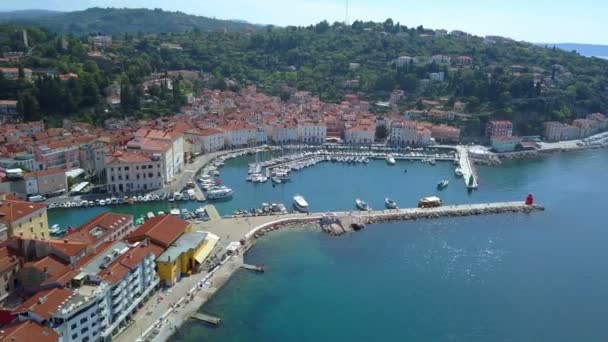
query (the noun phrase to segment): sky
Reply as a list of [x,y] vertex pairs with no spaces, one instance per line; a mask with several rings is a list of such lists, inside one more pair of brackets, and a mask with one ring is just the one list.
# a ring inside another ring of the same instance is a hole
[[[608,38],[605,20],[608,15],[608,1],[602,0],[428,0],[349,0],[348,21],[361,20],[384,21],[388,17],[408,27],[422,25],[429,28],[443,28],[449,30],[460,30],[479,35],[498,35],[532,42],[559,43],[566,42],[596,44],[608,44]],[[332,22],[345,20],[346,0],[21,0],[17,1],[0,0],[0,11],[27,9],[47,9],[63,11],[80,10],[95,6],[102,7],[158,8],[223,19],[240,19],[255,23],[280,25],[309,25],[324,20]]]

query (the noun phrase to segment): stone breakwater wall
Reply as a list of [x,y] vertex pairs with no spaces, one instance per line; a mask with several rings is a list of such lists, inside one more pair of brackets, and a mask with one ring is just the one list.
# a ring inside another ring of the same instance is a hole
[[423,209],[410,211],[371,215],[362,217],[364,223],[367,224],[412,220],[457,217],[506,213],[529,213],[538,210],[544,210],[544,207],[540,205],[526,205],[522,203],[510,205],[506,204],[502,205],[489,205],[485,207],[479,205],[469,206],[446,207],[448,210],[442,210],[438,208],[430,209]]

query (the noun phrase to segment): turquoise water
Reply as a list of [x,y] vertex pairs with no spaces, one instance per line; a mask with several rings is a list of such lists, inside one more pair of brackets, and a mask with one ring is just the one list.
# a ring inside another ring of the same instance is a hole
[[[171,341],[547,341],[606,341],[608,337],[605,321],[608,313],[608,271],[604,261],[608,256],[608,242],[605,177],[608,166],[608,154],[602,151],[550,156],[545,159],[509,162],[499,167],[480,167],[481,185],[479,191],[468,194],[461,183],[454,182],[440,195],[449,202],[476,202],[521,199],[530,191],[548,208],[545,212],[432,220],[373,225],[360,232],[340,237],[331,237],[312,229],[285,230],[263,238],[246,257],[246,262],[267,265],[264,275],[240,271],[202,310],[222,317],[223,323],[216,329],[197,322],[188,322]],[[451,175],[453,167],[440,163],[434,167],[406,162],[393,168],[380,164],[365,166],[340,166],[329,164],[301,171],[285,190],[233,184],[244,201],[271,201],[291,196],[295,190],[306,195],[315,210],[351,208],[353,197],[360,196],[378,208],[384,195],[390,195],[405,206],[414,204],[419,196],[433,194],[437,180]],[[230,166],[222,174],[227,179],[240,172]],[[230,210],[235,204],[227,202],[223,210]],[[398,172],[406,166],[409,173]]]

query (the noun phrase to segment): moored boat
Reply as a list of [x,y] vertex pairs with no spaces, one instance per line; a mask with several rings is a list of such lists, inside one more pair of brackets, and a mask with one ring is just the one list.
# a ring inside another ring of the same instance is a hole
[[357,208],[360,210],[365,211],[370,211],[371,209],[369,205],[364,201],[360,199],[356,199],[355,203]]
[[441,190],[447,187],[449,183],[449,180],[445,179],[441,181],[437,184],[437,189]]
[[386,199],[385,197],[385,206],[389,209],[397,209],[398,206],[396,202],[393,200],[387,197]]
[[391,155],[390,154],[386,156],[386,159],[385,159],[388,165],[395,165],[396,163],[395,158]]
[[309,207],[307,202],[303,196],[299,195],[295,195],[293,198],[293,205],[294,207],[297,211],[305,213],[309,212]]
[[454,172],[456,173],[454,174],[458,177],[462,177],[463,175],[463,170],[459,167],[457,167]]

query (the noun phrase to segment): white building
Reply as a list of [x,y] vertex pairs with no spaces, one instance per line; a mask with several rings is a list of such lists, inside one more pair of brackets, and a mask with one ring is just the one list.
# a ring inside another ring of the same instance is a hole
[[144,243],[137,243],[130,245],[120,242],[116,242],[87,263],[73,279],[71,288],[56,288],[39,291],[13,311],[20,321],[31,320],[54,329],[61,335],[63,341],[86,342],[91,341],[109,341],[126,326],[127,321],[141,304],[151,296],[159,283],[159,279],[155,271],[155,258],[162,248]]
[[266,128],[260,127],[256,129],[256,144],[259,145],[267,144],[268,142],[268,133]]
[[154,159],[160,159],[163,169],[162,173],[164,182],[171,182],[175,177],[182,170],[184,161],[184,139],[183,134],[173,138],[169,136],[167,139],[162,139],[156,138],[156,135],[148,135],[145,137],[138,136],[137,135],[127,145],[127,147],[130,151],[148,155]]
[[286,124],[277,124],[272,127],[271,137],[270,137],[272,141],[276,144],[294,143],[298,141],[298,128],[296,125]]
[[226,132],[225,137],[225,145],[231,147],[242,147],[255,145],[256,139],[256,128],[252,126],[244,125],[231,125],[220,128]]
[[225,147],[226,139],[226,133],[221,130],[214,128],[208,128],[204,129],[194,129],[186,132],[186,139],[190,141],[191,145],[191,153],[196,154],[208,153],[220,150]]
[[442,82],[444,81],[445,73],[443,72],[437,72],[435,73],[429,73],[429,79],[432,81],[438,81]]
[[355,126],[346,128],[345,133],[344,140],[346,144],[363,145],[373,144],[375,137],[375,129],[374,125],[359,125]]
[[414,145],[418,143],[417,128],[417,124],[413,121],[396,121],[391,124],[390,131],[389,140],[391,145],[399,146]]
[[105,171],[107,188],[108,192],[115,193],[140,192],[152,190],[161,188],[165,180],[164,166],[165,160],[162,160],[160,156],[152,156],[140,153],[122,152],[117,151],[110,156],[106,158]]
[[327,128],[325,124],[321,123],[306,122],[298,123],[297,129],[298,131],[298,139],[300,142],[307,143],[321,144],[325,142],[326,137],[327,133]]

